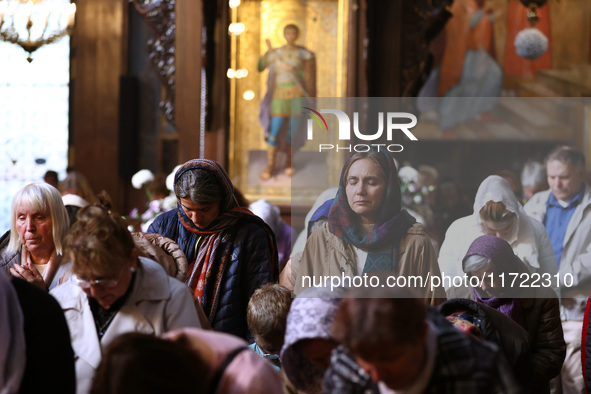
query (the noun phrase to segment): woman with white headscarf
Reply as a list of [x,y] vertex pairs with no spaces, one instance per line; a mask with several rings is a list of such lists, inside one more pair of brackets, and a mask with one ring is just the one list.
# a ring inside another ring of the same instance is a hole
[[[542,223],[528,216],[514,194],[508,182],[500,176],[493,175],[486,178],[481,184],[476,194],[473,214],[455,221],[448,229],[440,251],[438,262],[443,276],[463,276],[462,261],[472,242],[480,236],[490,234],[503,239],[510,244],[514,252],[526,265],[531,273],[547,273],[553,275],[557,273],[558,267],[549,238]],[[470,288],[462,286],[456,286],[448,281],[443,281],[448,298],[468,298]]]

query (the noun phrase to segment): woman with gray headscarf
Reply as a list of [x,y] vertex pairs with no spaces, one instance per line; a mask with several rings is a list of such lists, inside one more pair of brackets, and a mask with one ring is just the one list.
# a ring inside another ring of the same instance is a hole
[[246,312],[248,301],[256,289],[266,283],[278,280],[278,267],[276,243],[272,230],[261,219],[243,207],[239,207],[234,194],[234,188],[228,174],[218,162],[205,159],[195,159],[187,162],[176,172],[174,189],[179,207],[159,215],[148,229],[148,233],[156,233],[175,241],[186,255],[189,264],[187,276],[183,279],[199,300],[214,330],[229,333],[248,340],[252,339],[247,327]]

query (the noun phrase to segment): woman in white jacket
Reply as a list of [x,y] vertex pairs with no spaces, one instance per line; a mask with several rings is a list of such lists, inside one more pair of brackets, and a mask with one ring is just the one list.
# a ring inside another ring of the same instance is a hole
[[69,328],[76,361],[77,393],[88,393],[96,368],[100,365],[102,349],[121,333],[136,332],[158,335],[170,330],[185,327],[201,327],[190,290],[182,283],[172,278],[154,261],[138,256],[132,237],[121,219],[110,215],[105,209],[95,206],[88,206],[79,211],[77,221],[66,238],[66,255],[73,263],[73,276],[70,281],[54,289],[52,293],[63,309]]
[[[480,236],[490,234],[503,239],[510,244],[514,252],[527,266],[531,273],[546,273],[553,275],[557,273],[558,267],[549,238],[542,223],[528,216],[514,194],[508,182],[500,176],[493,175],[488,177],[481,183],[475,198],[473,215],[455,220],[448,229],[440,250],[438,262],[443,277],[463,277],[462,260],[472,242]],[[469,287],[457,286],[461,281],[452,282],[444,279],[444,284],[448,298],[468,298],[469,292]]]

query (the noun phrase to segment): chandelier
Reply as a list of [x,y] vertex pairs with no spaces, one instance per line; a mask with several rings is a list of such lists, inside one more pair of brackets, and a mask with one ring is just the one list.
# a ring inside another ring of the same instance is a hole
[[0,0],[0,40],[18,45],[28,54],[27,61],[32,62],[32,54],[43,45],[55,42],[73,31],[76,9],[76,5],[68,0]]

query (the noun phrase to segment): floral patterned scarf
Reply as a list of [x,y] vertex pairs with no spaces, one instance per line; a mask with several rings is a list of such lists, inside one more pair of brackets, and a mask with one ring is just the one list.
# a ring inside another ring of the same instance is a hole
[[[187,230],[198,235],[196,259],[190,264],[185,282],[199,299],[204,310],[210,321],[213,322],[219,301],[222,280],[226,269],[231,259],[231,254],[234,248],[234,240],[235,232],[229,231],[240,220],[249,220],[258,222],[266,229],[270,247],[275,248],[275,242],[273,233],[263,220],[253,214],[247,209],[239,206],[234,196],[234,189],[229,177],[224,169],[215,161],[204,159],[193,159],[180,167],[175,175],[175,186],[182,174],[189,170],[198,169],[203,169],[213,172],[216,176],[224,192],[224,198],[220,203],[220,215],[205,229],[198,229],[191,220],[184,212],[179,202],[178,216],[181,223]],[[278,267],[277,256],[277,251],[273,250],[271,254],[273,256],[271,272]],[[225,248],[220,247],[223,238]]]
[[281,363],[286,376],[293,385],[299,390],[308,393],[322,393],[322,380],[326,369],[314,363],[298,344],[306,340],[321,339],[335,341],[330,330],[339,305],[345,295],[345,288],[333,288],[313,287],[302,292],[293,300],[287,316],[285,332],[285,340],[280,355]]
[[380,153],[386,156],[389,168],[384,169],[387,185],[386,193],[378,217],[379,218],[372,231],[368,233],[362,227],[357,214],[351,210],[347,200],[346,189],[345,169],[352,155],[347,159],[342,171],[338,190],[328,216],[329,231],[346,242],[369,253],[362,273],[383,271],[390,272],[396,272],[398,247],[399,242],[409,228],[415,223],[415,219],[405,210],[401,210],[401,193],[397,170],[393,157],[381,148]]

